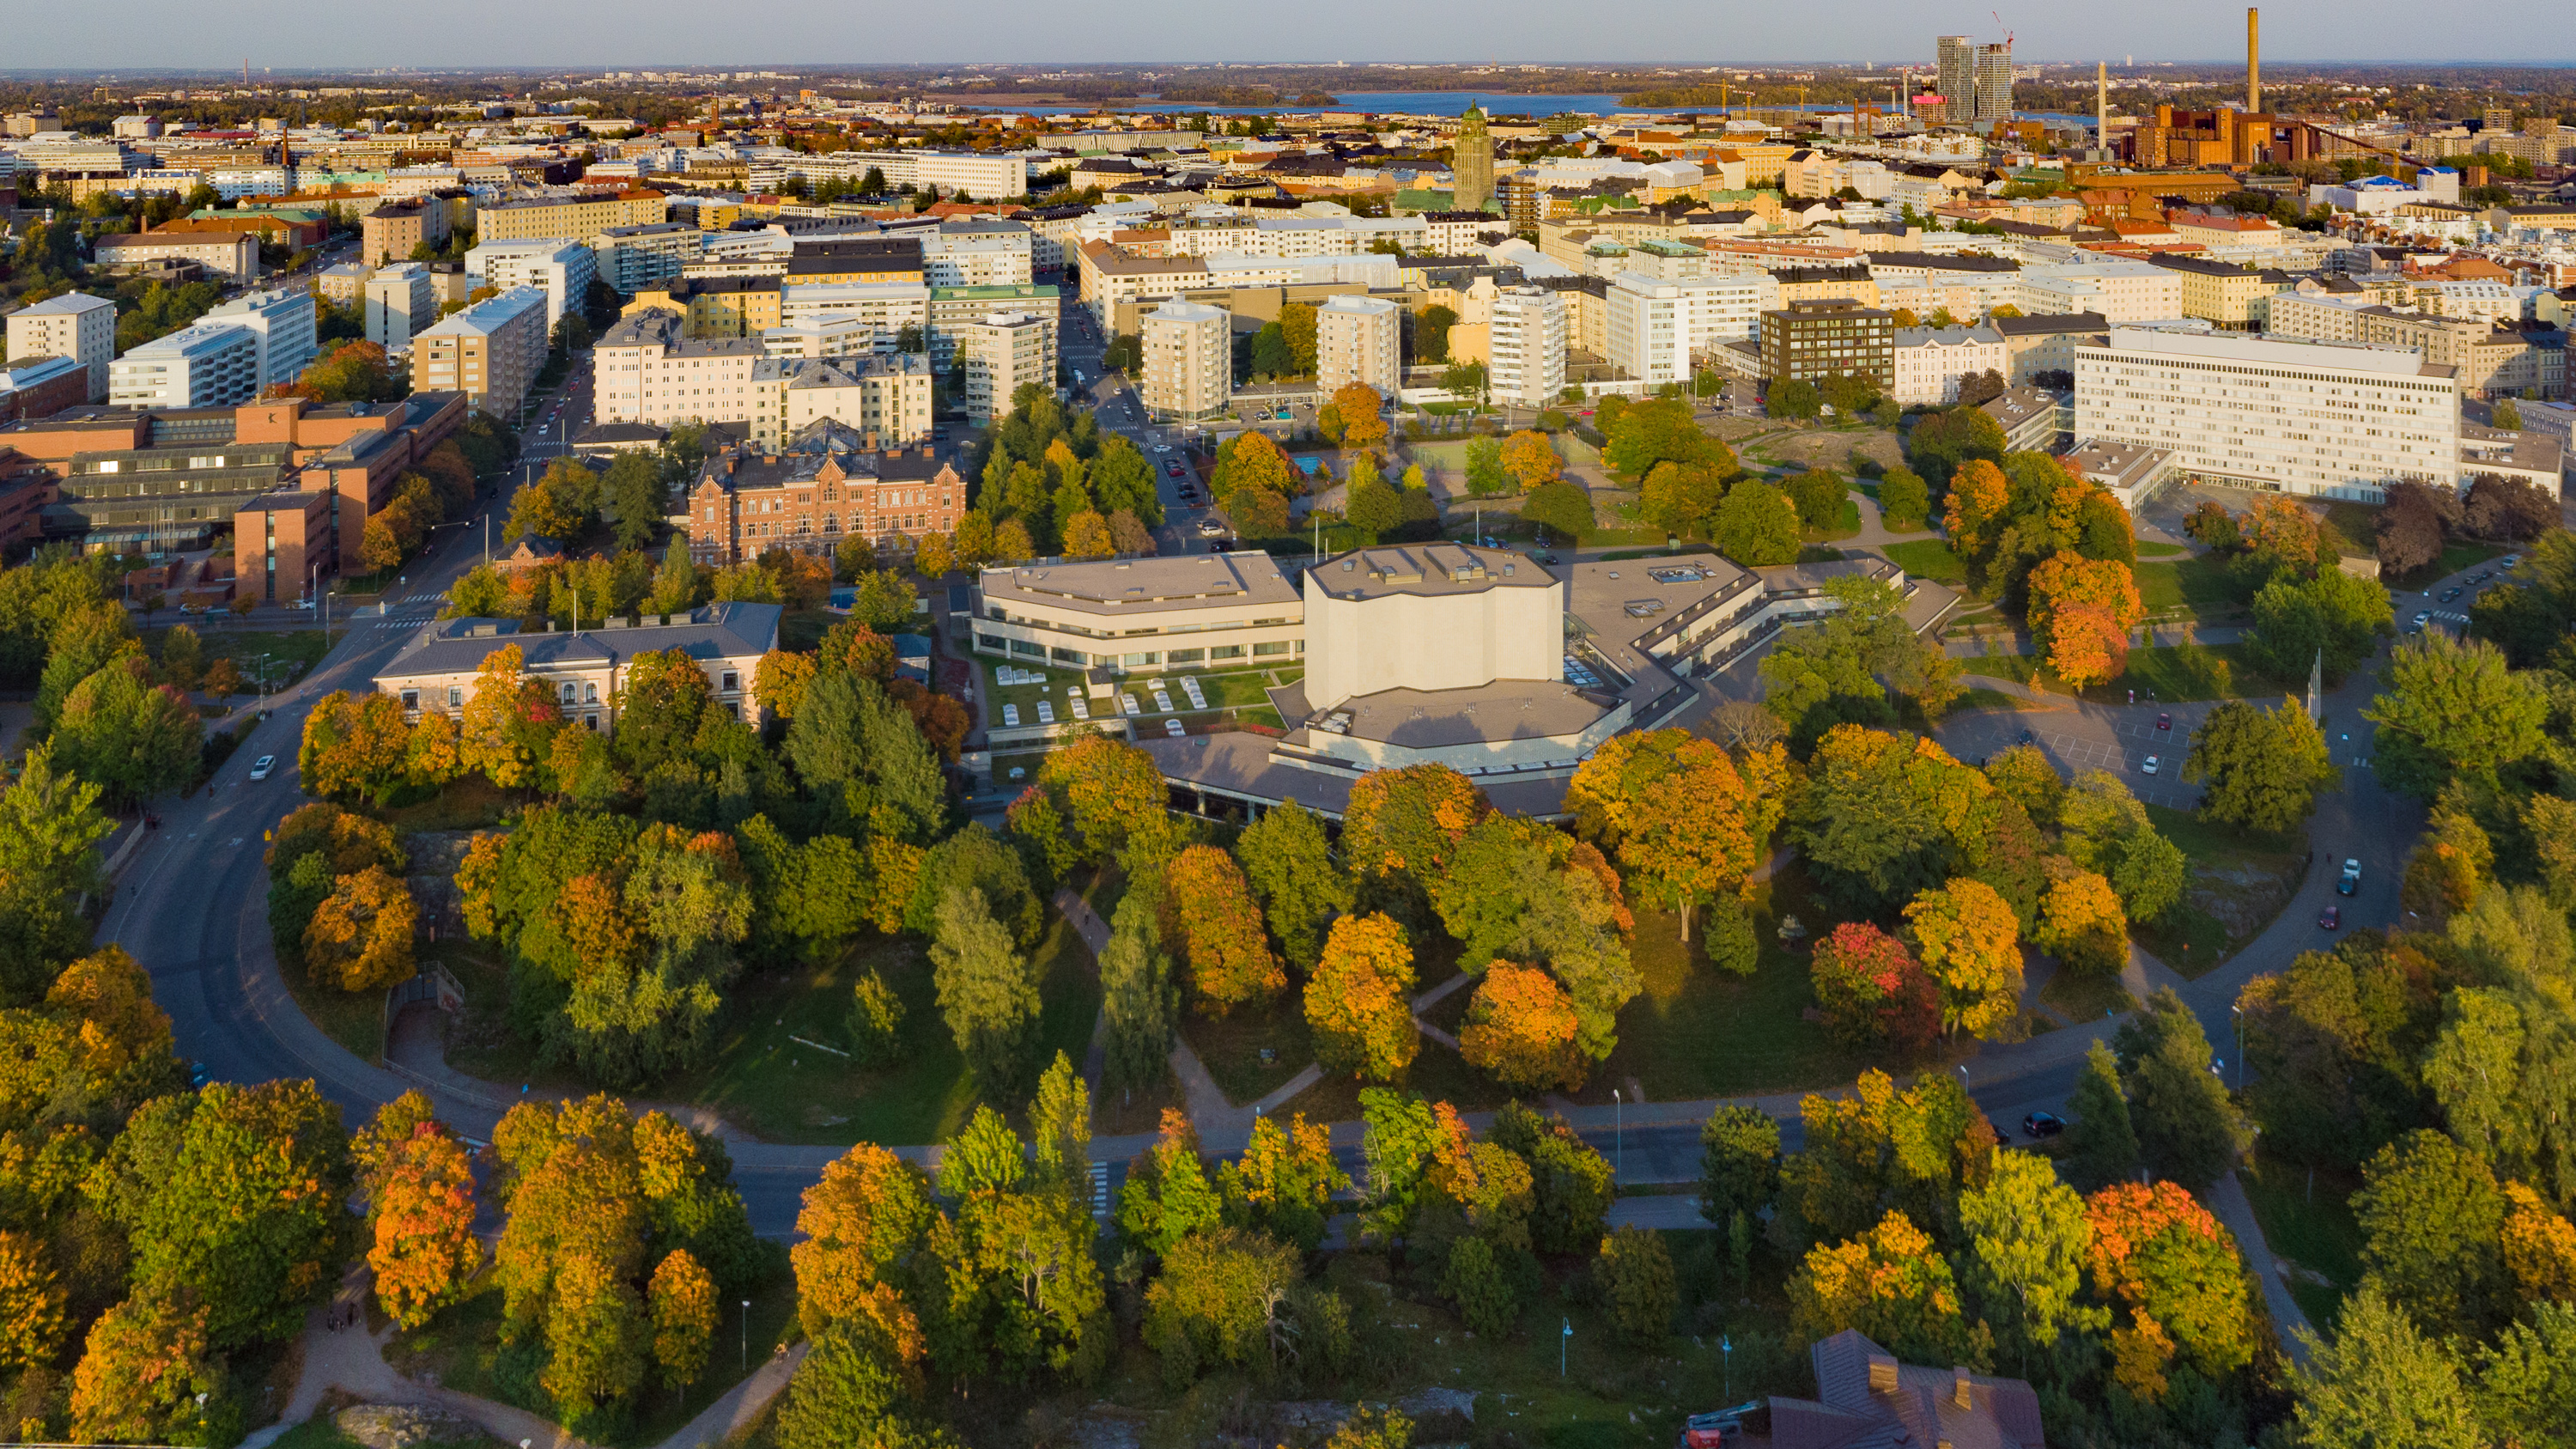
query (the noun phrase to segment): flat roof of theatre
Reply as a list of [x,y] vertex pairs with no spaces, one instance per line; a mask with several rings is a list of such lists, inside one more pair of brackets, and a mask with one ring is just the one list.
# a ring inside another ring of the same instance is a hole
[[987,598],[1092,612],[1162,612],[1211,607],[1258,605],[1298,606],[1302,598],[1267,552],[1245,550],[1213,554],[1090,560],[1050,559],[982,570],[977,583]]
[[1370,546],[1325,559],[1309,570],[1308,576],[1318,589],[1337,600],[1364,600],[1403,595],[1438,597],[1485,592],[1497,588],[1555,588],[1558,581],[1547,569],[1510,550],[1444,542]]

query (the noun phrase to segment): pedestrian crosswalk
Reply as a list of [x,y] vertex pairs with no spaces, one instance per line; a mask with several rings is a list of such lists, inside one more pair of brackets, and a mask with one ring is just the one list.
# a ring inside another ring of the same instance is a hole
[[1090,1175],[1092,1190],[1092,1204],[1094,1217],[1106,1221],[1109,1215],[1108,1198],[1108,1162],[1096,1160],[1090,1163]]

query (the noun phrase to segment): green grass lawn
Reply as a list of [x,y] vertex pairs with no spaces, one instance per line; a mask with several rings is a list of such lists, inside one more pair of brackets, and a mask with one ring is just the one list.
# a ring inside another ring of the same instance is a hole
[[[984,1093],[968,1071],[939,1012],[927,953],[915,938],[870,935],[829,965],[747,973],[732,987],[712,1062],[656,1085],[653,1095],[708,1106],[767,1141],[832,1145],[866,1141],[911,1145],[940,1141],[960,1130]],[[525,1081],[570,1092],[588,1088],[565,1070],[531,1069],[532,1048],[508,1031],[506,974],[489,958],[453,965],[468,995],[467,1015],[451,1033],[447,1062],[458,1071],[502,1083]],[[1030,1077],[1060,1049],[1081,1062],[1097,1017],[1100,991],[1089,953],[1069,926],[1053,917],[1033,954],[1040,981],[1041,1015]],[[901,1035],[911,1054],[892,1066],[869,1071],[824,1048],[843,1050],[852,987],[870,968],[880,971],[906,1008]],[[1025,1091],[1000,1092],[996,1105],[1020,1108]]]
[[2337,547],[2344,556],[2369,556],[2376,551],[2376,522],[2381,510],[2378,506],[2348,501],[2328,502],[2325,526],[2341,537]]
[[1886,545],[1881,551],[1909,575],[1945,585],[1964,585],[1967,576],[1964,561],[1958,558],[1945,541],[1930,539]]
[[[622,1424],[601,1441],[619,1449],[661,1443],[745,1377],[745,1366],[763,1366],[779,1346],[798,1342],[795,1281],[778,1251],[774,1270],[742,1295],[726,1295],[704,1377],[684,1392],[673,1392],[651,1377],[634,1397]],[[383,1350],[387,1364],[410,1376],[432,1375],[440,1386],[514,1405],[551,1419],[553,1410],[527,1369],[544,1360],[506,1350],[501,1340],[504,1296],[496,1277],[486,1270],[465,1300],[446,1308],[420,1329],[400,1333]],[[305,1449],[337,1449],[330,1441],[318,1441]]]
[[[2189,644],[2132,649],[2122,677],[2084,690],[2081,697],[2095,703],[2126,703],[2131,688],[2167,702],[2262,696],[2272,691],[2273,683],[2247,665],[2244,644]],[[2033,655],[1990,655],[1968,662],[1974,672],[2032,686],[2062,697],[2075,694],[2053,671],[2041,667]]]
[[1775,934],[1780,913],[1795,913],[1814,941],[1845,918],[1813,897],[1802,871],[1793,862],[1758,890],[1751,910],[1762,947],[1756,972],[1741,979],[1710,967],[1698,931],[1687,944],[1679,939],[1679,920],[1674,914],[1638,909],[1633,958],[1645,990],[1620,1013],[1618,1045],[1574,1100],[1610,1104],[1612,1090],[1635,1076],[1652,1102],[1837,1085],[1851,1080],[1870,1057],[1833,1042],[1821,1024],[1803,1017],[1813,1000],[1807,956],[1782,949]]
[[367,812],[394,826],[398,833],[476,829],[497,825],[519,802],[516,796],[493,785],[480,773],[468,775],[426,793],[422,798]]
[[2237,1173],[2272,1254],[2328,1281],[2306,1281],[2306,1274],[2295,1273],[2287,1280],[2293,1297],[2321,1333],[2331,1333],[2344,1296],[2359,1284],[2364,1237],[2348,1200],[2361,1184],[2357,1173],[2333,1168],[2316,1170],[2270,1159],[2259,1150]]
[[2135,555],[2142,559],[2154,559],[2174,557],[2190,553],[2189,549],[2183,545],[2153,541],[2135,543]]
[[2028,710],[2042,710],[2050,707],[2001,690],[1972,686],[1953,707],[1954,711],[1981,709]]
[[347,633],[337,618],[328,637],[320,628],[272,631],[246,629],[227,614],[194,619],[183,618],[173,609],[155,615],[153,626],[137,631],[146,651],[158,660],[171,628],[183,622],[199,634],[202,661],[210,667],[217,659],[232,658],[242,675],[247,690],[256,691],[256,673],[264,655],[271,690],[316,667],[335,642]]
[[311,978],[300,968],[281,960],[279,974],[307,1018],[340,1046],[370,1065],[377,1063],[384,1052],[384,991],[349,992]]
[[[2151,616],[2183,611],[2194,613],[2231,611],[2243,601],[2235,578],[2215,554],[2200,554],[2165,562],[2140,562],[2132,570],[2145,608]],[[2144,557],[2148,550],[2141,546],[2140,553]]]
[[2138,1004],[2121,984],[2117,976],[2060,969],[2041,987],[2039,1000],[2055,1009],[2071,1023],[2094,1021],[2110,1013],[2134,1010]]
[[2498,545],[2461,541],[2447,541],[2437,559],[2423,568],[2387,581],[2399,587],[2419,587],[2502,556],[2506,549]]
[[2303,833],[2265,834],[2200,819],[2196,814],[2149,803],[2144,807],[2157,830],[2182,850],[2190,865],[2191,877],[2183,899],[2155,921],[2133,926],[2136,941],[2186,978],[2196,978],[2219,965],[2272,922],[2293,895],[2305,871],[2309,844]]
[[1837,522],[1833,527],[1802,530],[1802,537],[1809,542],[1827,542],[1855,536],[1860,530],[1859,508],[1856,501],[1846,498],[1842,503]]

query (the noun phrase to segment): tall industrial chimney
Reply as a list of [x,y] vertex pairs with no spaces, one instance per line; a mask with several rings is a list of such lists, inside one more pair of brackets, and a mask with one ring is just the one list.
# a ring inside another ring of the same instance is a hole
[[2247,109],[2249,114],[2261,112],[2259,68],[2259,7],[2249,7],[2247,14],[2247,54],[2248,58]]
[[2096,145],[2104,152],[2107,159],[2109,137],[2108,132],[2107,75],[2107,63],[2097,61],[2097,122]]

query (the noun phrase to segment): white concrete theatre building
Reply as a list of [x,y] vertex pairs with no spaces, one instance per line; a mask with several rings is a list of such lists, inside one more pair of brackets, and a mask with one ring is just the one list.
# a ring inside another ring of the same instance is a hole
[[2378,503],[2388,485],[2401,479],[2455,485],[2459,473],[2460,429],[2456,368],[2423,362],[2419,352],[2378,346],[2114,327],[2107,345],[2076,349],[2075,435],[2082,440],[2112,439],[2165,450],[2178,474],[2222,484]]

